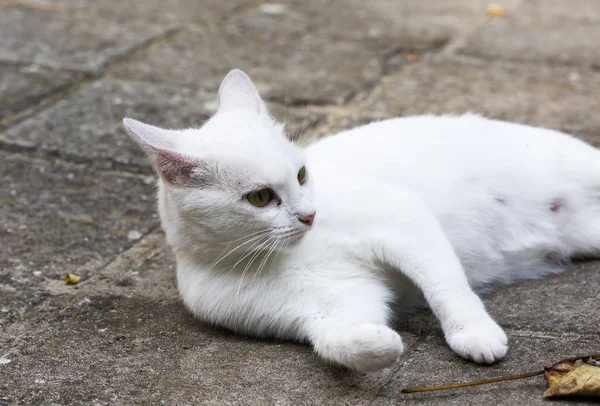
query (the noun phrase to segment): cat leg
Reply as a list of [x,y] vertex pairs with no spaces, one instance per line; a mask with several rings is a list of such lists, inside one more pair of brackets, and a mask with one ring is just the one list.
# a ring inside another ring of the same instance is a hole
[[393,232],[378,230],[373,232],[370,247],[375,254],[377,260],[396,268],[414,282],[422,291],[430,307],[440,322],[447,342],[454,351],[461,356],[482,363],[492,363],[504,357],[507,350],[507,337],[499,325],[489,316],[480,299],[471,289],[461,264],[454,250],[433,214],[419,205],[415,207],[406,208],[412,217],[404,220],[396,218]]
[[349,286],[347,281],[337,283],[347,285],[336,289],[335,298],[329,292],[326,300],[317,301],[321,306],[307,321],[305,326],[308,337],[318,355],[326,360],[360,372],[372,372],[394,366],[404,349],[400,335],[386,325],[389,311],[386,301],[391,296],[384,287],[371,284],[367,281]]

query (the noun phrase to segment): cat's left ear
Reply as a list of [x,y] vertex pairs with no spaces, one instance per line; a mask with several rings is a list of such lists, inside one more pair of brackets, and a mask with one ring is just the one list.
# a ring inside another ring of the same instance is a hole
[[226,111],[236,109],[250,109],[259,114],[266,112],[266,107],[251,79],[241,70],[236,69],[229,72],[221,83],[219,90],[219,110]]

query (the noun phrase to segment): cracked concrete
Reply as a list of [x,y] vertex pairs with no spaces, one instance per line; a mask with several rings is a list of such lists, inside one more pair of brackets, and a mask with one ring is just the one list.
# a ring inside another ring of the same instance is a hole
[[[506,288],[485,296],[486,307],[507,331],[512,346],[505,361],[491,366],[479,366],[460,359],[445,344],[435,319],[425,311],[398,326],[407,348],[396,367],[376,374],[355,374],[320,362],[305,345],[243,338],[192,319],[178,299],[173,260],[155,215],[154,180],[147,161],[119,127],[123,115],[168,127],[198,126],[215,111],[217,85],[229,68],[247,69],[267,99],[274,115],[285,122],[290,136],[306,144],[317,137],[367,122],[400,115],[475,112],[507,120],[560,129],[600,146],[600,60],[599,9],[593,0],[506,0],[507,17],[493,18],[486,14],[487,0],[420,1],[288,0],[280,2],[234,1],[0,0],[0,218],[0,404],[358,404],[542,405],[543,378],[429,394],[400,394],[402,387],[497,377],[536,369],[569,356],[600,351],[600,262],[578,262],[559,275]],[[79,285],[64,285],[66,271],[82,275]]]

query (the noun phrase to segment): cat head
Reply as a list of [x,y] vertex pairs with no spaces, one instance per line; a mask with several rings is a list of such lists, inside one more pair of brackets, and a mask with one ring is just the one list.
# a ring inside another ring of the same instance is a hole
[[172,130],[162,129],[127,118],[122,121],[127,131],[149,157],[159,177],[159,205],[163,226],[172,245],[187,244],[187,249],[201,249],[204,255],[210,256],[209,251],[216,249],[221,253],[225,247],[246,244],[239,249],[239,254],[254,250],[279,248],[297,243],[310,228],[315,217],[315,210],[311,202],[311,170],[305,166],[304,151],[285,138],[283,126],[273,120],[250,78],[243,71],[233,70],[224,78],[219,90],[219,108],[216,114],[199,129]]

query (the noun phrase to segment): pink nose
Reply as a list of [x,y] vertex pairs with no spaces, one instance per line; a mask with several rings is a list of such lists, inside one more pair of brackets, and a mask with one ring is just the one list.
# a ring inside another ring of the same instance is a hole
[[306,225],[311,226],[314,220],[316,213],[317,212],[311,212],[313,213],[305,214],[298,214],[297,217],[299,221]]

